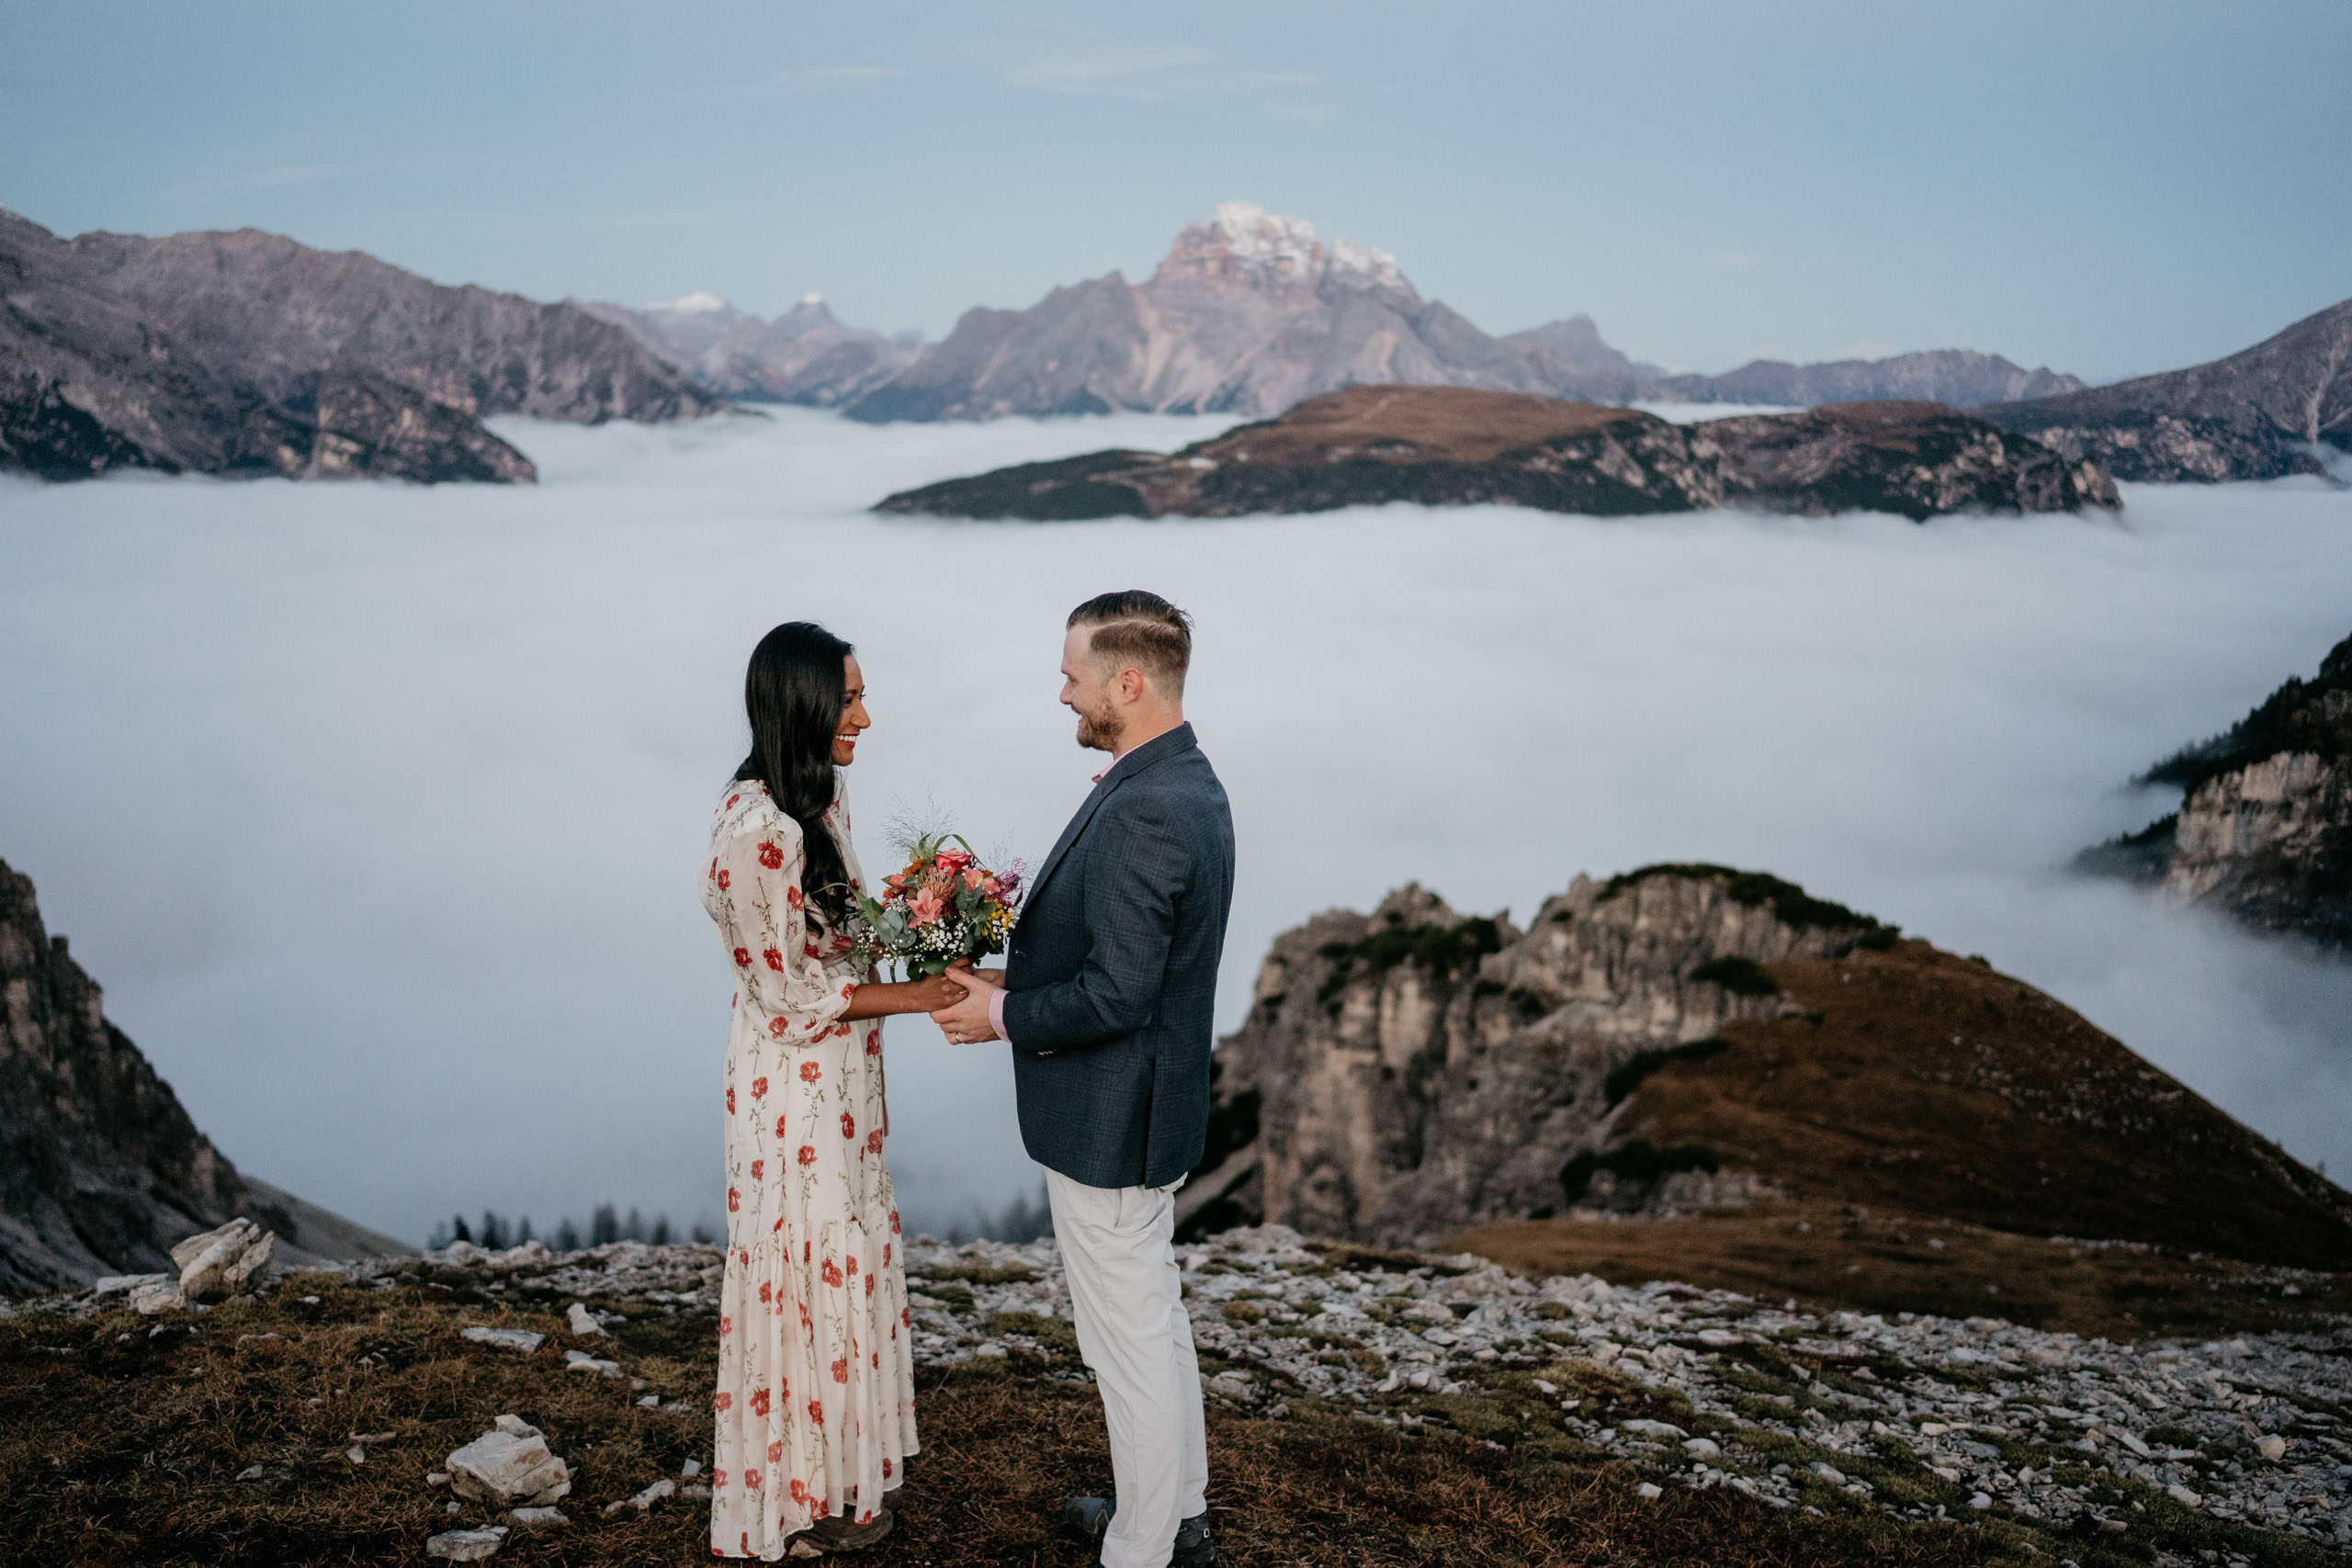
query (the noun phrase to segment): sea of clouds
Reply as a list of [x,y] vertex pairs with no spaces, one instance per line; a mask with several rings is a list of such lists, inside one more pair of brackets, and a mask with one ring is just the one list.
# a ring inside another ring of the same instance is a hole
[[[2169,810],[2171,797],[2122,785],[2156,757],[2222,728],[2352,629],[2352,494],[2319,483],[2128,489],[2121,517],[1823,521],[1721,514],[1607,522],[1499,509],[1370,509],[1304,518],[1038,525],[879,519],[863,510],[885,492],[1000,464],[1118,445],[1173,447],[1219,425],[1160,418],[875,428],[791,410],[676,427],[501,425],[541,466],[542,484],[521,489],[125,479],[68,487],[0,484],[0,857],[36,878],[47,917],[107,988],[107,1006],[242,1168],[412,1240],[455,1210],[582,1215],[599,1201],[714,1219],[728,970],[695,895],[710,807],[743,749],[740,678],[749,647],[774,622],[813,615],[859,644],[876,726],[849,777],[869,872],[893,807],[936,800],[978,843],[1042,856],[1102,761],[1074,747],[1055,671],[1067,608],[1102,589],[1148,585],[1192,609],[1200,624],[1189,711],[1233,798],[1241,863],[1219,1013],[1235,1024],[1269,939],[1308,915],[1419,880],[1465,911],[1532,910],[1577,874],[1692,858],[1767,869],[2042,986],[2301,1157],[2352,1169],[2352,969],[2063,866],[2076,850]],[[890,1024],[892,1163],[910,1224],[940,1228],[1033,1189],[1001,1049],[949,1046],[921,1019]]]

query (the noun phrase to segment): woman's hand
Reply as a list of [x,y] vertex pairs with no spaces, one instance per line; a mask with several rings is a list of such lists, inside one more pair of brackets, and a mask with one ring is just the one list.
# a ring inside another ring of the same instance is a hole
[[939,976],[926,977],[907,983],[907,1001],[910,1004],[906,1010],[912,1012],[931,1012],[951,1006],[964,998],[966,990],[954,980],[944,975]]

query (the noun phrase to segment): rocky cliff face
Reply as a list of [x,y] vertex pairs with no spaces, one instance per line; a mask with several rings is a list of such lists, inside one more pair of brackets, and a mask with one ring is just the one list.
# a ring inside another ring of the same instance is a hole
[[1497,339],[1442,304],[1421,297],[1390,254],[1344,239],[1323,242],[1310,222],[1227,202],[1210,222],[1187,225],[1149,281],[1133,286],[1118,274],[1056,290],[1028,310],[975,310],[897,378],[846,404],[852,417],[871,421],[965,419],[1137,410],[1272,416],[1322,392],[1371,384],[1454,386],[1611,402],[1648,399],[1817,401],[1870,397],[1927,398],[1962,405],[2081,384],[1959,351],[1828,367],[1748,367],[1730,378],[1676,377],[1611,348],[1585,315]]
[[880,387],[911,364],[922,351],[919,335],[890,336],[842,323],[818,295],[808,295],[794,310],[769,321],[738,310],[715,294],[701,293],[638,310],[600,303],[581,307],[592,314],[624,326],[669,363],[685,371],[703,389],[728,398],[820,407],[837,407]]
[[2266,342],[2220,361],[2110,386],[1985,409],[1984,418],[2076,457],[2097,458],[2122,479],[2162,482],[2256,479],[2327,471],[2321,446],[2352,452],[2352,300],[2345,300],[2300,321]]
[[2054,512],[2118,504],[2113,484],[2095,463],[2070,461],[2034,443],[1932,403],[1857,403],[1679,425],[1632,410],[1453,388],[1375,386],[1316,397],[1274,421],[1245,426],[1170,456],[1115,450],[949,480],[885,498],[877,511],[1049,521],[1113,516],[1224,516],[1309,512],[1401,502],[1432,505],[1498,503],[1600,515],[1630,515],[1734,506],[1820,516],[1857,509],[1896,513],[1917,520],[1958,511]]
[[416,389],[361,370],[323,371],[275,392],[236,369],[190,349],[159,315],[116,287],[68,244],[16,214],[0,211],[0,466],[51,479],[85,478],[120,468],[319,478],[363,475],[425,480],[472,479],[526,483],[536,477],[528,459],[464,413],[443,407]]
[[2293,1162],[2041,993],[1765,874],[1666,864],[1599,883],[1580,876],[1521,932],[1501,919],[1464,919],[1419,887],[1394,894],[1370,917],[1334,911],[1277,939],[1261,971],[1251,1014],[1216,1050],[1210,1149],[1178,1200],[1187,1235],[1263,1220],[1336,1238],[1425,1246],[1479,1224],[1579,1210],[1645,1214],[1778,1194],[1874,1204],[2015,1232],[2139,1239],[2311,1266],[2352,1246],[2352,1197]]
[[2230,730],[2155,765],[2143,782],[2177,784],[2186,792],[2182,807],[2148,828],[2085,853],[2085,868],[2157,883],[2170,897],[2222,909],[2257,929],[2301,936],[2337,949],[2352,950],[2352,637],[2326,655],[2314,680],[2290,679]]
[[277,1232],[281,1256],[294,1262],[412,1250],[262,1183],[248,1181],[206,1138],[133,1043],[104,1016],[100,987],[44,929],[31,880],[0,862],[0,1294],[87,1283],[101,1275],[172,1270],[171,1245],[243,1213]]
[[622,329],[571,304],[548,305],[474,287],[447,288],[360,253],[317,251],[278,235],[246,230],[149,238],[100,232],[79,236],[71,248],[92,274],[154,314],[186,353],[281,401],[298,402],[335,374],[378,376],[475,418],[508,413],[586,424],[616,419],[654,422],[712,412],[719,404]]

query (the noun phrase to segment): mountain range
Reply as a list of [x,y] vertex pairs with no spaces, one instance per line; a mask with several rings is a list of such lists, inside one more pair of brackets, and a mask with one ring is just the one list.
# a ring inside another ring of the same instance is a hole
[[[1805,367],[1759,360],[1721,377],[1674,375],[1609,346],[1589,317],[1579,314],[1504,337],[1492,337],[1442,302],[1423,299],[1389,253],[1341,238],[1324,243],[1311,222],[1229,201],[1206,223],[1188,223],[1149,280],[1136,286],[1118,273],[1056,289],[1029,310],[973,309],[943,342],[926,347],[806,315],[814,300],[770,324],[741,314],[709,294],[638,311],[596,306],[713,389],[842,408],[868,423],[1062,415],[1126,410],[1272,416],[1319,393],[1373,383],[1459,386],[1616,403],[1640,400],[1803,404],[1865,399],[1929,400],[1962,407],[2079,389],[2077,378],[1960,349]],[[811,332],[823,332],[824,356],[789,346]]]
[[502,412],[591,424],[613,418],[655,421],[708,413],[725,405],[622,330],[570,304],[543,305],[514,295],[439,285],[356,252],[327,253],[253,230],[144,237],[93,232],[66,242],[18,215],[0,210],[0,465],[58,479],[129,468],[235,475],[526,482],[537,476],[528,458],[480,423]]

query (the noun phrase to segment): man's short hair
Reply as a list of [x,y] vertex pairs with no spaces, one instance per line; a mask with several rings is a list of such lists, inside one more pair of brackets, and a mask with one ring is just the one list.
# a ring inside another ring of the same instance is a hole
[[1192,647],[1192,617],[1159,595],[1140,589],[1100,594],[1072,610],[1067,626],[1094,627],[1087,647],[1097,659],[1119,668],[1136,668],[1167,696],[1182,698]]

